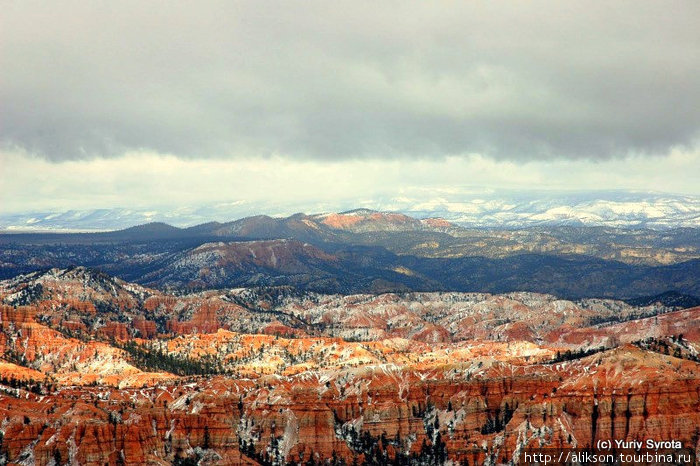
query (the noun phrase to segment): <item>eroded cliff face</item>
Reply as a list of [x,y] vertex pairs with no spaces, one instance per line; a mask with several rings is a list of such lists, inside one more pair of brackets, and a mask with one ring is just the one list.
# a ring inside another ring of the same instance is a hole
[[[32,305],[0,304],[0,459],[11,464],[211,464],[471,464],[505,464],[518,461],[525,447],[589,447],[599,439],[637,439],[678,440],[686,447],[699,449],[700,427],[699,308],[644,317],[649,310],[638,311],[608,301],[581,305],[536,294],[512,294],[504,297],[456,294],[432,294],[332,297],[273,298],[237,290],[238,302],[229,295],[200,294],[182,297],[169,296],[97,276],[79,286],[71,275],[67,285],[52,277],[18,287],[5,285],[6,303],[25,293]],[[249,333],[223,328],[232,323],[241,326],[248,315],[252,324],[271,334]],[[584,326],[597,316],[604,319],[619,311],[630,321]],[[359,332],[367,331],[365,341],[348,341]]]
[[[24,384],[4,385],[0,398],[0,418],[4,437],[2,450],[10,462],[48,464],[57,457],[80,464],[166,464],[178,458],[204,458],[204,464],[273,464],[340,459],[378,464],[394,461],[451,459],[462,464],[504,463],[516,459],[524,447],[545,445],[587,447],[597,439],[676,439],[697,450],[700,421],[700,376],[696,363],[627,346],[574,361],[520,366],[498,361],[475,366],[466,362],[416,371],[387,364],[339,370],[309,371],[293,376],[267,376],[243,380],[221,377],[174,378],[132,389],[101,386],[45,386],[30,392]],[[6,374],[14,369],[2,367]]]
[[[127,340],[135,338],[151,339],[160,336],[213,333],[220,329],[243,333],[338,337],[348,340],[377,340],[393,338],[405,338],[433,344],[472,340],[495,341],[526,341],[553,346],[577,348],[589,342],[589,346],[612,345],[626,330],[614,334],[604,330],[591,335],[592,326],[603,323],[612,324],[640,318],[662,316],[673,309],[661,304],[634,307],[621,301],[588,299],[575,302],[558,299],[554,296],[525,292],[494,295],[483,293],[420,293],[342,296],[295,292],[289,289],[239,289],[174,295],[147,288],[81,267],[71,269],[53,269],[44,273],[35,273],[0,282],[0,298],[12,313],[22,312],[22,306],[30,305],[34,308],[29,318],[80,339]],[[685,319],[671,319],[662,327],[643,322],[633,331],[638,336],[663,336],[672,331],[688,334],[693,326],[684,325]]]

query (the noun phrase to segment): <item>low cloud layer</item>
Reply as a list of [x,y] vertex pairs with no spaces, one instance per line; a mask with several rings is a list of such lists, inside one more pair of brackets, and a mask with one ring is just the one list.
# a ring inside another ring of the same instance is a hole
[[54,161],[122,156],[125,152],[144,151],[184,158],[278,157],[307,160],[436,158],[467,154],[512,161],[563,159],[606,159],[640,155],[667,155],[675,148],[696,146],[700,128],[700,27],[699,1],[653,2],[470,2],[466,5],[425,2],[180,2],[176,4],[128,2],[13,2],[4,4],[0,22],[0,142],[6,150],[23,151]]
[[700,162],[700,151],[688,152],[674,151],[667,157],[637,157],[630,159],[611,159],[594,163],[583,160],[534,161],[526,163],[493,160],[482,156],[448,157],[443,160],[414,159],[408,160],[349,160],[330,163],[275,157],[263,160],[253,158],[223,159],[183,159],[151,153],[135,153],[116,158],[67,161],[58,164],[47,160],[0,153],[3,163],[0,173],[0,214],[65,211],[70,209],[121,208],[153,210],[177,213],[179,208],[203,205],[242,205],[241,216],[261,213],[285,215],[300,211],[313,212],[344,210],[359,207],[405,211],[407,205],[387,203],[386,199],[400,199],[408,195],[416,205],[443,196],[451,202],[467,202],[476,195],[495,194],[512,190],[585,191],[602,189],[671,192],[699,197],[700,189],[696,175]]

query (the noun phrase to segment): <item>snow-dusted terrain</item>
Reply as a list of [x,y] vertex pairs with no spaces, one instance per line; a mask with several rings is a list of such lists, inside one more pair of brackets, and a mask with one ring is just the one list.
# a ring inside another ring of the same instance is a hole
[[700,197],[653,193],[611,192],[602,193],[591,192],[570,194],[514,194],[503,196],[495,193],[482,196],[476,195],[465,201],[451,193],[422,202],[406,198],[406,205],[396,205],[398,209],[412,216],[438,216],[463,226],[504,227],[511,228],[545,225],[608,226],[641,228],[700,227]]
[[401,212],[418,218],[441,217],[462,226],[516,228],[535,226],[570,225],[606,226],[661,229],[679,227],[700,227],[700,196],[618,191],[611,192],[556,193],[552,192],[508,192],[488,190],[409,190],[401,195],[388,196],[371,201],[352,200],[331,206],[326,204],[292,205],[280,203],[273,206],[236,201],[214,205],[189,207],[185,206],[142,209],[123,208],[4,214],[0,212],[0,230],[11,231],[97,231],[112,230],[156,221],[178,226],[190,226],[210,221],[226,221],[262,213],[276,216],[287,215],[301,211],[309,213],[346,210],[361,207],[384,211]]

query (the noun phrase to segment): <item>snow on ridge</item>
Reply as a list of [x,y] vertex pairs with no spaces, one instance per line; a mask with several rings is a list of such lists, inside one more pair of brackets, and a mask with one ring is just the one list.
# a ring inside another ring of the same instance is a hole
[[[595,225],[599,226],[648,228],[700,227],[700,196],[634,192],[533,193],[525,192],[453,191],[438,190],[434,192],[403,193],[394,197],[379,197],[372,202],[374,210],[401,213],[420,219],[438,217],[463,226],[516,228],[520,227],[556,225]],[[177,206],[170,209],[127,209],[123,208],[0,214],[0,231],[64,231],[109,231],[142,224],[145,220],[166,223],[181,227],[209,222],[235,219],[271,212],[265,205],[227,205],[216,204],[196,208]],[[367,211],[345,201],[337,204],[333,210],[347,216],[364,216]],[[282,212],[314,211],[313,206],[279,205],[277,209]],[[330,215],[328,205],[322,205],[312,217],[321,221]]]
[[[447,220],[461,225],[480,226],[521,227],[547,225],[568,225],[665,228],[674,227],[700,227],[700,199],[691,198],[662,197],[654,199],[628,200],[613,200],[599,199],[567,203],[546,200],[527,202],[517,204],[494,201],[484,202],[480,199],[473,203],[433,203],[438,210],[429,211],[431,215],[439,215]],[[428,214],[423,210],[432,201],[424,201],[406,209],[409,213]]]

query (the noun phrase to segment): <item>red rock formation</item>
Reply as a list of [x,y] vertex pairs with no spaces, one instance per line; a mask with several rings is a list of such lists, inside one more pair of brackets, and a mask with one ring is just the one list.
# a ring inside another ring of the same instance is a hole
[[322,215],[316,217],[322,224],[333,229],[357,232],[364,231],[381,231],[414,230],[422,228],[421,221],[405,215],[397,213],[378,212],[366,210],[359,210],[354,212],[344,213],[334,213]]
[[131,323],[132,328],[135,330],[137,337],[149,339],[154,337],[157,335],[157,331],[155,322],[147,320],[142,317],[138,316],[133,319]]
[[682,335],[688,340],[700,343],[700,307],[687,309],[668,313],[648,318],[629,321],[596,328],[580,328],[558,329],[547,336],[547,340],[552,344],[581,345],[595,346],[608,344],[612,342],[616,344],[632,342],[650,337],[659,337],[677,335]]
[[307,337],[306,333],[301,330],[293,328],[283,324],[278,321],[273,321],[262,329],[262,334],[273,335],[288,337]]
[[[676,439],[697,450],[700,434],[700,365],[693,360],[700,337],[700,307],[611,325],[581,327],[596,311],[540,295],[477,296],[424,294],[409,302],[400,295],[325,297],[294,301],[282,313],[272,299],[256,301],[254,313],[213,293],[180,297],[138,292],[138,299],[122,289],[113,303],[99,288],[105,277],[97,277],[91,292],[70,282],[66,289],[54,282],[36,306],[0,306],[0,428],[4,434],[0,452],[11,463],[47,465],[60,456],[61,461],[82,464],[166,464],[178,458],[200,459],[202,464],[247,464],[336,458],[385,464],[399,454],[439,463],[441,454],[459,463],[483,464],[489,456],[496,463],[516,462],[525,446],[589,446],[599,439]],[[651,337],[665,338],[682,333],[685,338],[672,340],[685,359],[638,348],[627,343]],[[615,340],[619,347],[574,360],[550,363],[557,349],[587,347]],[[162,371],[165,365],[175,372],[179,363],[190,370],[227,371],[228,376],[179,377]],[[267,335],[237,333],[220,328],[254,318]],[[308,322],[309,333],[322,329],[330,336],[307,336],[286,322]],[[71,294],[100,296],[94,311]],[[169,336],[158,335],[155,321],[167,316]],[[346,341],[337,334],[353,337],[365,333],[377,341]],[[551,347],[532,343],[539,338]],[[150,356],[138,360],[139,351]],[[80,338],[66,337],[75,331]]]
[[16,324],[34,322],[37,311],[35,307],[26,306],[14,307],[6,305],[0,305],[0,325],[4,325],[8,323],[18,323]]
[[107,322],[105,326],[97,330],[97,335],[102,337],[108,340],[113,340],[124,341],[130,338],[128,329],[126,324],[121,322]]
[[698,448],[696,428],[700,423],[698,364],[629,347],[554,366],[516,366],[500,363],[474,370],[465,366],[417,371],[380,366],[327,373],[308,373],[288,378],[264,377],[257,380],[237,381],[220,377],[135,389],[111,389],[102,387],[66,388],[45,395],[0,393],[0,417],[6,419],[4,451],[11,461],[19,461],[29,445],[36,464],[49,464],[57,449],[62,458],[88,463],[116,463],[121,454],[126,464],[141,464],[151,461],[171,461],[174,457],[218,455],[225,464],[255,464],[255,458],[287,460],[340,457],[348,460],[399,452],[420,455],[423,442],[430,447],[439,434],[449,459],[481,465],[488,454],[502,464],[516,457],[522,446],[589,446],[597,439],[633,439],[638,438],[677,439],[689,447]]
[[217,313],[217,307],[213,304],[209,302],[203,302],[195,312],[189,321],[182,321],[172,320],[168,322],[167,327],[168,331],[178,334],[197,333],[213,333],[220,327],[218,322]]
[[422,220],[424,224],[432,228],[439,229],[452,228],[456,226],[451,223],[443,218],[435,217],[437,218],[429,218]]

